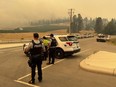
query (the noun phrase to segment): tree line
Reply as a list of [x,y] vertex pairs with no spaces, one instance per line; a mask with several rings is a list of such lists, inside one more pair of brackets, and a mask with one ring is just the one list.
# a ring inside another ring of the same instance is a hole
[[68,22],[70,20],[67,18],[60,18],[56,19],[52,20],[54,19],[49,20],[51,19],[47,20],[43,19],[42,20],[34,21],[29,22],[30,25],[35,26],[39,25],[43,25],[56,24]]
[[97,33],[108,34],[112,35],[116,35],[116,20],[114,19],[110,20],[112,21],[108,21],[108,19],[103,18],[99,17],[92,19],[93,18],[88,19],[87,17],[83,18],[82,18],[81,14],[78,14],[78,18],[75,14],[73,17],[73,22],[71,24],[71,31],[72,33],[81,31],[82,30],[93,30]]
[[[82,14],[77,14],[79,15],[73,15],[72,20],[72,22],[70,24],[70,32],[73,33],[78,33],[82,30],[93,30],[97,33],[108,34],[112,35],[116,35],[116,21],[115,19],[111,19],[110,22],[108,19],[99,17],[93,19],[91,18],[86,17],[84,18],[80,15]],[[59,18],[61,19],[47,20],[39,20],[35,22],[30,22],[30,25],[35,25],[33,26],[40,25],[44,25],[48,24],[47,25],[51,24],[66,23],[70,22],[69,18]],[[67,32],[69,32],[69,29],[67,29]]]

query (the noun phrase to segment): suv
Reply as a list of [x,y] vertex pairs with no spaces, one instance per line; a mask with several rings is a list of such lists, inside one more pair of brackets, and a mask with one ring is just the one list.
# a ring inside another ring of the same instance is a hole
[[[55,54],[55,57],[58,58],[63,58],[65,54],[66,55],[71,55],[75,53],[80,52],[81,49],[79,45],[79,42],[76,36],[72,35],[54,35],[55,39],[56,39],[57,43]],[[51,37],[49,36],[45,36],[49,39]]]
[[[56,39],[57,43],[55,54],[55,58],[59,58],[59,59],[64,57],[66,55],[71,55],[75,53],[80,52],[81,49],[79,45],[79,42],[76,36],[72,35],[54,35],[55,39]],[[48,36],[44,36],[49,40],[50,40],[50,36],[46,35]],[[25,49],[26,45],[24,43],[23,49]],[[28,57],[29,53],[25,53],[25,50],[24,52]]]
[[98,34],[96,41],[99,42],[105,42],[110,40],[110,35],[108,35]]

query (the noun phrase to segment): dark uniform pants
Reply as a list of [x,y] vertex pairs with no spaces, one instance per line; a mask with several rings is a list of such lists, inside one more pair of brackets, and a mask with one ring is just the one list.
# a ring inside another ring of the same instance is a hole
[[32,81],[35,81],[36,68],[37,65],[38,75],[38,80],[42,80],[42,60],[38,58],[32,58],[32,62],[31,71],[31,75]]
[[48,54],[48,48],[49,47],[45,46],[44,58],[46,58],[43,60],[47,60]]
[[49,48],[49,63],[50,63],[54,64],[55,60],[55,48]]

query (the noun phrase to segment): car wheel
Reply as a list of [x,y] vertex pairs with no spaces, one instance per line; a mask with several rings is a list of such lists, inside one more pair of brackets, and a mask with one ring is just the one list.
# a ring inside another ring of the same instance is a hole
[[64,53],[62,49],[56,49],[55,54],[55,58],[56,58],[60,59],[64,57]]
[[98,42],[99,42],[98,38],[97,41]]

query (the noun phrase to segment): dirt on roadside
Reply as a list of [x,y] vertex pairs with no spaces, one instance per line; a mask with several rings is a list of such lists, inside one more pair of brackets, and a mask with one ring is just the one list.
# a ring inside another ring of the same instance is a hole
[[[28,33],[0,33],[0,41],[14,40],[29,40],[33,39],[33,33],[35,32],[32,32]],[[51,34],[51,33],[56,34],[67,34],[67,30],[65,29],[63,30],[58,30],[46,32],[38,32],[41,38],[42,36],[43,38],[43,36]],[[83,30],[79,33],[81,34],[94,33],[94,31],[87,31]],[[75,34],[76,34],[76,33],[75,32]]]
[[[14,40],[29,40],[33,38],[33,32],[29,33],[0,33],[0,39],[1,41]],[[44,33],[38,32],[41,38],[42,36],[43,38],[43,36],[51,34],[51,33],[56,34],[66,34],[66,30],[56,30],[54,31],[46,32]]]

